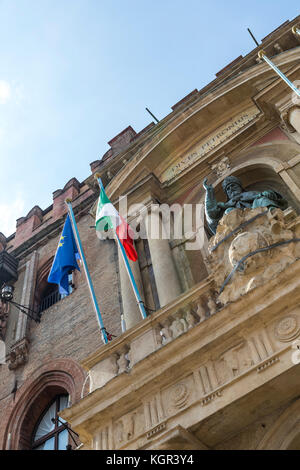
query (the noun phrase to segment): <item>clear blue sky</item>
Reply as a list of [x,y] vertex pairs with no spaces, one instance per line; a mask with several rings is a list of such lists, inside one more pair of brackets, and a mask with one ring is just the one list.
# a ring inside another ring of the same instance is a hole
[[44,209],[52,203],[52,192],[63,187],[72,176],[82,182],[90,173],[89,163],[101,157],[108,148],[107,142],[130,124],[138,132],[153,120],[144,109],[148,106],[160,119],[171,111],[170,107],[195,88],[199,89],[214,79],[215,73],[241,54],[246,55],[255,46],[246,29],[249,26],[259,40],[283,23],[299,15],[299,0],[254,0],[248,1],[216,0],[0,0],[0,147],[1,175],[0,198],[0,230],[7,236],[15,231],[15,219],[26,215],[35,204]]

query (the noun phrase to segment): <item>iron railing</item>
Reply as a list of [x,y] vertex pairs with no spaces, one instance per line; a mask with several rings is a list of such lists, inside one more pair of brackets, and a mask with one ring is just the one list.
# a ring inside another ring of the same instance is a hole
[[64,295],[60,294],[58,290],[54,292],[43,298],[39,307],[39,313],[40,313],[47,309],[59,301],[64,297]]

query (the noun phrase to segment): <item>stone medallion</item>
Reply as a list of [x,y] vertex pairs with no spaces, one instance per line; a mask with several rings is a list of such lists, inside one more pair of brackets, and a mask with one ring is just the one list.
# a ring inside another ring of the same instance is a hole
[[294,315],[290,315],[286,317],[285,317],[279,321],[276,325],[274,329],[274,334],[275,336],[279,341],[286,342],[292,341],[294,339],[299,335],[300,329],[297,317]]
[[172,405],[176,408],[183,408],[187,403],[190,393],[188,388],[185,384],[181,383],[174,386],[171,392],[171,397],[170,395]]

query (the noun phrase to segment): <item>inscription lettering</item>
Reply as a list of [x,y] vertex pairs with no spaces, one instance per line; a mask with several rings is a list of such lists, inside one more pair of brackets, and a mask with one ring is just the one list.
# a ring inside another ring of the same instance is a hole
[[222,126],[219,130],[212,134],[208,140],[202,142],[198,148],[197,146],[197,151],[190,154],[186,156],[178,163],[169,169],[163,174],[162,179],[164,181],[170,180],[186,168],[220,144],[227,140],[231,136],[238,130],[243,127],[250,122],[259,114],[259,110],[256,108],[252,108],[247,111],[231,119],[226,125]]

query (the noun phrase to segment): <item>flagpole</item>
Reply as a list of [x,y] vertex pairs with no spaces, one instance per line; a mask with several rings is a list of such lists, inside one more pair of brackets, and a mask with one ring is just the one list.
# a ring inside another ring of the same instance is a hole
[[[143,319],[147,317],[146,311],[144,306],[144,302],[143,302],[139,293],[138,288],[133,275],[127,256],[124,248],[117,234],[116,229],[114,229],[115,236],[122,255],[122,256],[132,288],[138,304],[139,309]],[[100,192],[104,187],[102,181],[98,172],[95,176],[97,179],[100,188]]]
[[299,98],[300,96],[300,90],[283,74],[279,69],[266,55],[264,50],[260,50],[258,53],[258,56],[259,58],[264,60],[279,76],[298,96]]
[[74,235],[76,240],[80,256],[82,261],[88,285],[94,308],[100,328],[104,344],[108,344],[108,341],[104,325],[102,319],[100,310],[97,301],[94,289],[87,265],[82,246],[78,230],[73,211],[71,201],[70,199],[66,199],[65,203],[66,202],[74,231]]
[[115,230],[114,230],[118,245],[119,245],[125,265],[131,284],[138,304],[141,314],[144,320],[147,316],[145,309],[144,304],[141,298],[134,278],[128,259],[124,248]]

